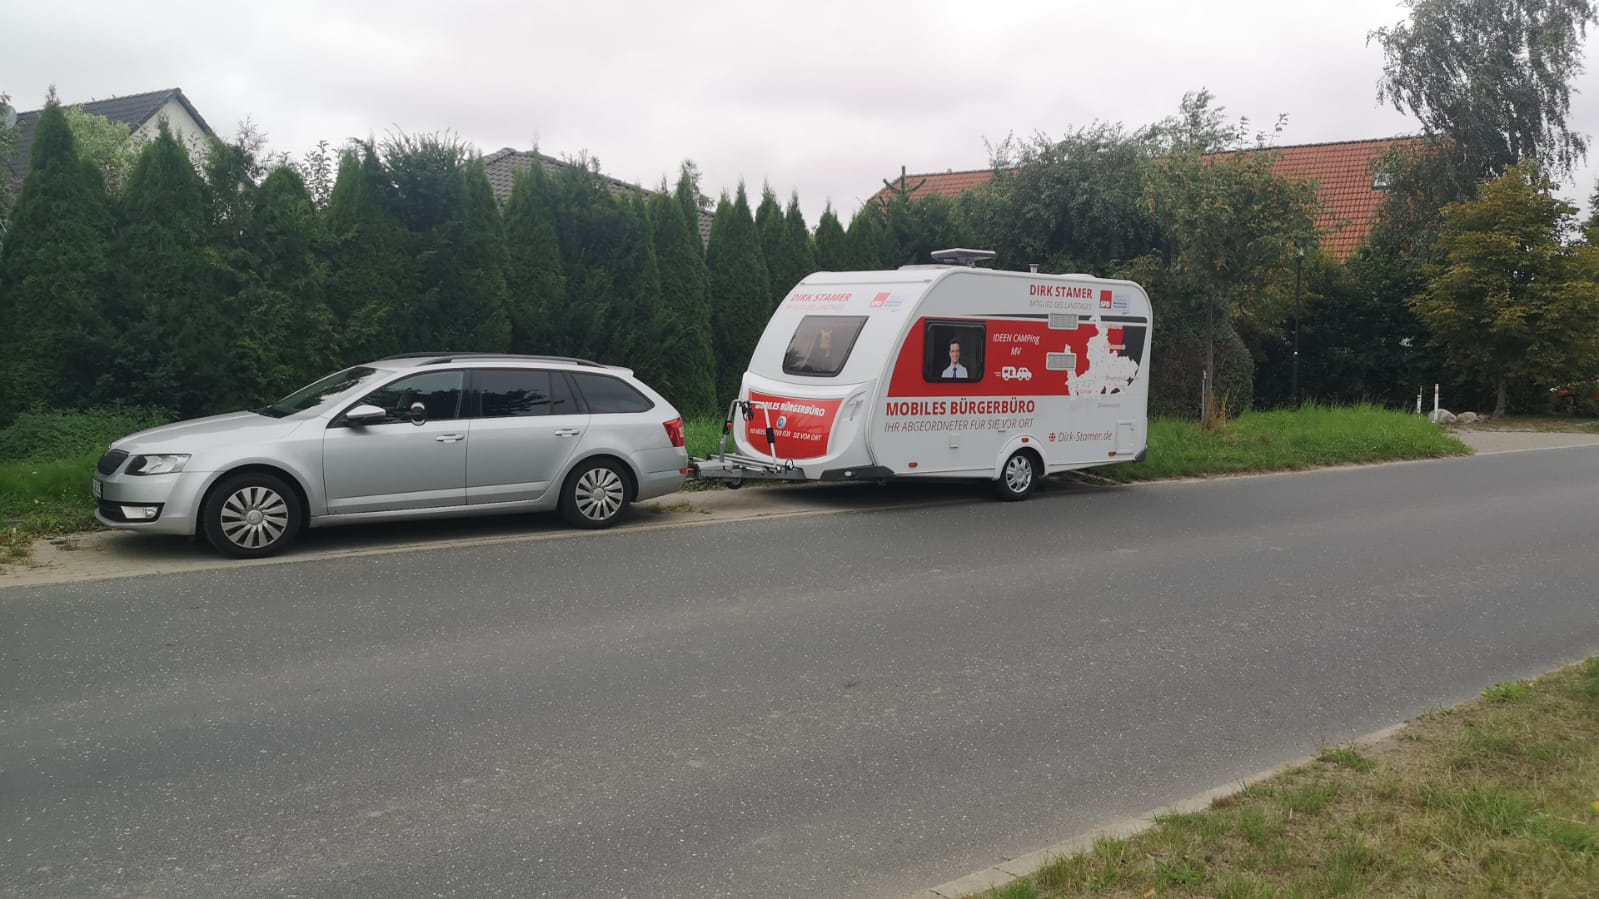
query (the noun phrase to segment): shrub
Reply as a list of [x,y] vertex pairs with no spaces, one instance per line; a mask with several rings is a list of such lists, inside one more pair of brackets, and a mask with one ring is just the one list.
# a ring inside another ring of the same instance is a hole
[[28,412],[20,414],[12,424],[0,430],[0,462],[42,462],[101,453],[113,441],[136,431],[170,422],[173,416],[165,410],[135,407],[112,407],[77,411],[45,412]]

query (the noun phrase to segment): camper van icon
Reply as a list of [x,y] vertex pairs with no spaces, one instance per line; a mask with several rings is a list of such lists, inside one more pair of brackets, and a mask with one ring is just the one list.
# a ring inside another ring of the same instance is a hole
[[1025,367],[1009,366],[1004,366],[1001,372],[1002,379],[1008,381],[1014,380],[1027,381],[1031,380],[1032,375],[1029,369]]

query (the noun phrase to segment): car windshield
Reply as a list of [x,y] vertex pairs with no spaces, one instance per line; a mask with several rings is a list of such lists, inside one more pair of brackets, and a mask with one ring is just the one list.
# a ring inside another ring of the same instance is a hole
[[269,405],[256,410],[258,414],[276,418],[281,418],[317,407],[333,398],[356,388],[376,376],[379,370],[370,367],[358,366],[349,368],[323,378]]

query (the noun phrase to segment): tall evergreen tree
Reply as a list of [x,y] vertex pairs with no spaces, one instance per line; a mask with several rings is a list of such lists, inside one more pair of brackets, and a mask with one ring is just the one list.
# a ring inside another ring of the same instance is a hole
[[683,211],[691,229],[700,241],[701,257],[705,252],[709,237],[701,232],[701,212],[704,199],[699,191],[700,175],[692,161],[685,161],[682,166],[680,177],[675,192],[675,197]]
[[336,332],[332,315],[323,299],[324,264],[319,257],[325,245],[321,222],[308,189],[294,169],[282,166],[272,171],[253,194],[254,204],[242,238],[242,250],[251,263],[246,283],[226,301],[231,318],[236,324],[231,350],[235,397],[231,405],[251,405],[281,396],[327,372],[337,364]]
[[707,251],[707,261],[719,397],[729,399],[737,395],[743,375],[770,313],[770,283],[744,186],[741,182],[732,201],[724,194],[718,206]]
[[340,355],[345,363],[363,362],[398,352],[414,314],[416,285],[415,262],[410,249],[410,236],[399,215],[397,192],[373,145],[365,144],[356,152],[344,153],[325,215],[328,265],[324,295],[338,330]]
[[452,312],[454,330],[444,329],[444,345],[461,345],[478,351],[501,352],[509,349],[512,333],[506,275],[508,256],[504,225],[482,162],[472,161],[462,172],[464,193],[461,212],[461,240],[446,285],[444,308]]
[[762,236],[763,246],[763,252],[766,248],[764,242],[767,227],[771,220],[782,218],[782,209],[779,201],[769,182],[763,185],[761,200],[755,211],[755,222],[757,233]]
[[846,231],[829,203],[821,215],[816,231],[814,240],[816,269],[823,271],[845,271],[850,270]]
[[795,283],[817,270],[815,246],[799,205],[798,193],[794,192],[791,196],[785,215],[785,254],[794,266],[790,271],[796,274]]
[[642,245],[638,251],[640,265],[634,290],[636,317],[627,354],[614,357],[635,370],[648,383],[657,383],[667,369],[665,345],[674,326],[673,317],[663,303],[663,284],[657,249],[656,229],[642,193],[635,193],[628,202],[628,217],[641,226]]
[[711,317],[707,291],[708,274],[697,226],[697,207],[688,210],[680,201],[681,191],[690,175],[686,170],[679,184],[679,197],[662,193],[651,198],[648,208],[660,274],[661,298],[657,308],[658,322],[651,330],[660,343],[661,366],[653,385],[687,416],[714,414],[723,398],[718,397],[715,370],[716,363],[711,336]]
[[767,265],[770,284],[768,294],[773,309],[787,291],[787,287],[779,286],[785,275],[779,269],[787,267],[780,264],[785,226],[781,207],[771,186],[767,183],[763,185],[762,198],[755,212],[755,227],[762,251],[762,256]]
[[12,210],[10,229],[0,247],[0,383],[0,426],[32,405],[75,407],[87,404],[108,348],[105,309],[113,217],[100,172],[78,156],[62,110],[52,95],[39,119],[31,152],[31,169]]
[[396,136],[384,142],[383,159],[397,189],[400,215],[409,232],[418,275],[415,309],[401,343],[407,350],[504,351],[510,342],[505,283],[506,254],[504,233],[495,201],[481,164],[472,161],[467,147],[451,137],[439,135]]
[[595,260],[611,272],[615,292],[600,354],[603,359],[635,367],[641,372],[649,372],[656,364],[640,355],[653,352],[646,339],[652,309],[659,299],[659,274],[648,229],[642,195],[634,192],[615,197],[615,217],[610,220],[606,243],[611,249],[609,257]]
[[881,206],[875,203],[868,203],[859,210],[851,222],[846,235],[845,250],[847,270],[860,271],[878,270],[885,267],[891,239],[888,234]]
[[219,284],[207,256],[207,217],[202,182],[187,153],[163,122],[157,137],[145,145],[128,181],[123,200],[125,215],[115,252],[120,284],[110,318],[117,330],[120,347],[115,357],[124,369],[108,387],[108,397],[119,395],[149,404],[172,405],[185,418],[223,409],[231,379],[228,352],[235,324],[223,314]]
[[[815,261],[809,257],[809,242],[807,237],[804,243],[794,240],[788,219],[776,205],[775,196],[771,202],[776,211],[769,213],[764,225],[759,225],[763,256],[767,264],[770,283],[770,309],[774,309],[797,283],[812,272]],[[797,214],[797,197],[791,207]],[[802,216],[800,220],[801,235],[803,236],[803,221]]]
[[510,197],[504,210],[508,250],[507,282],[512,333],[511,347],[514,352],[531,353],[560,352],[558,327],[555,319],[566,302],[566,287],[556,226],[554,188],[542,164],[535,162],[530,168],[517,174]]
[[553,178],[556,226],[567,290],[565,303],[551,318],[557,333],[556,345],[564,352],[576,356],[592,358],[604,355],[606,340],[605,333],[614,296],[614,275],[604,263],[611,251],[607,224],[618,216],[614,197],[588,164],[577,164],[561,168]]

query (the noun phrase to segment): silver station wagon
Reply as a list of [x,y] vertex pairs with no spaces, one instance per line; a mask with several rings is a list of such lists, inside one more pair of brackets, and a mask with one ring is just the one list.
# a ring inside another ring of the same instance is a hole
[[302,528],[361,522],[558,509],[569,524],[585,528],[609,527],[630,503],[680,490],[688,468],[682,417],[666,400],[623,368],[563,357],[428,353],[394,356],[334,373],[262,409],[185,421],[133,434],[114,443],[100,461],[92,485],[100,521],[108,527],[161,534],[201,535],[220,552],[237,557],[267,557],[288,545]]

